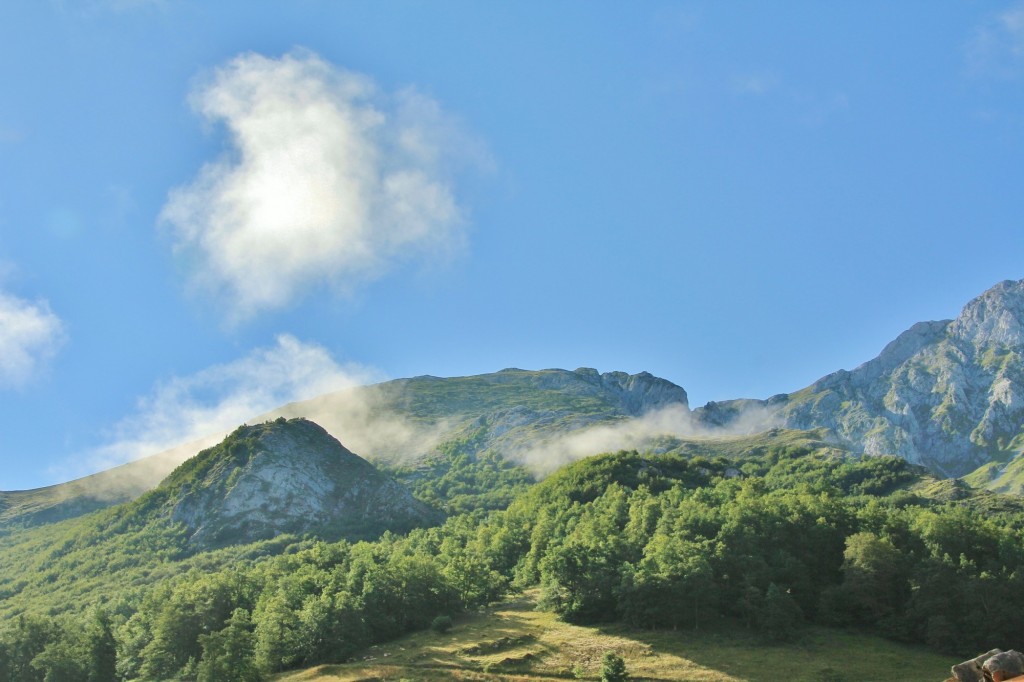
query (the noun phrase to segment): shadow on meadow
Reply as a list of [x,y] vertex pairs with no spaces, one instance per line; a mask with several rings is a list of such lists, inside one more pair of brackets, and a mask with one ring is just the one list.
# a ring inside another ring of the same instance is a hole
[[624,657],[631,679],[639,681],[726,682],[860,682],[891,679],[895,676],[905,682],[940,682],[946,678],[953,659],[858,633],[808,627],[797,642],[785,645],[766,645],[757,634],[722,621],[705,630],[635,630],[616,625],[596,627],[579,626],[561,622],[552,613],[535,610],[536,593],[530,593],[458,619],[450,633],[421,632],[361,651],[351,663],[293,672],[276,678],[282,682],[354,682],[414,680],[470,680],[510,682],[576,679],[600,680],[601,659],[608,650]]

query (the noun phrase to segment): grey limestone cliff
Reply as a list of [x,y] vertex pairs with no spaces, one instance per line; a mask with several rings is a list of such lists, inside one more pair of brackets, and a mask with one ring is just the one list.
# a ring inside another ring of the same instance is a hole
[[[967,304],[957,319],[917,323],[884,348],[879,356],[850,371],[837,371],[800,391],[761,402],[774,408],[780,425],[800,429],[827,427],[844,446],[866,454],[896,454],[946,476],[961,476],[992,460],[1006,460],[1017,456],[1024,445],[1024,281],[1003,281]],[[715,410],[695,410],[699,419],[710,421],[722,411],[717,405]]]
[[283,420],[239,428],[219,445],[201,453],[171,474],[157,490],[166,500],[161,507],[169,510],[170,518],[186,526],[192,546],[209,547],[267,539],[283,533],[303,534],[311,531],[322,537],[354,539],[379,535],[384,529],[401,532],[440,521],[439,515],[418,500],[403,486],[376,469],[373,465],[347,450],[320,426],[305,419]]

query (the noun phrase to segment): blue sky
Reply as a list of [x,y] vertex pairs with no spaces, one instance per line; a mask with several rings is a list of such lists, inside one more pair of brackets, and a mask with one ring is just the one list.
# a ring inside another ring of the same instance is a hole
[[665,2],[148,2],[144,0],[23,1],[0,5],[0,490],[54,483],[231,424],[283,402],[354,383],[424,374],[467,375],[514,367],[649,371],[686,387],[693,403],[797,390],[832,370],[856,367],[917,320],[954,317],[965,302],[999,280],[1023,278],[1024,2],[779,3]]

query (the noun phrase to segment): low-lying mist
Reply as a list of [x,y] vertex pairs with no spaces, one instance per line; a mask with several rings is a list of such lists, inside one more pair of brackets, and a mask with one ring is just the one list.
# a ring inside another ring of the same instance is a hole
[[371,385],[352,388],[282,407],[251,421],[258,422],[283,416],[287,418],[304,417],[319,424],[353,453],[376,462],[391,464],[408,464],[430,453],[443,441],[450,430],[450,422],[443,420],[429,424],[416,422],[396,411],[393,393],[384,392],[379,386]]
[[[171,378],[158,384],[151,393],[139,399],[135,412],[117,423],[103,434],[104,443],[71,457],[49,472],[57,481],[73,479],[99,471],[104,473],[84,481],[99,488],[149,481],[152,486],[179,464],[203,449],[214,445],[242,423],[264,421],[256,415],[267,415],[271,410],[319,395],[329,394],[381,380],[381,373],[361,365],[337,363],[323,346],[301,341],[290,335],[280,335],[273,346],[256,349],[238,360],[206,368],[191,375]],[[359,392],[353,392],[341,412],[351,417],[345,422],[353,426],[373,411],[372,405],[359,403]]]
[[[154,486],[184,460],[217,443],[238,426],[282,418],[304,417],[321,425],[353,453],[372,461],[392,465],[411,464],[428,456],[447,440],[464,436],[483,415],[455,414],[441,420],[413,418],[406,409],[408,397],[400,385],[372,383],[382,377],[366,367],[339,365],[324,348],[282,335],[273,347],[260,349],[237,361],[164,382],[140,402],[137,413],[121,421],[108,433],[109,441],[69,464],[61,473],[101,472],[78,480],[77,487],[84,486],[96,497],[113,499],[139,493]],[[666,439],[703,439],[754,434],[781,425],[776,411],[755,400],[730,404],[729,421],[724,427],[708,423],[684,404],[672,404],[634,418],[605,418],[585,426],[567,427],[565,422],[542,424],[527,410],[519,421],[486,434],[476,447],[493,450],[542,477],[572,461],[608,451],[663,449]]]
[[566,464],[592,455],[623,450],[649,450],[658,439],[669,437],[688,439],[707,439],[756,434],[781,425],[777,410],[758,404],[751,404],[742,406],[726,426],[703,424],[685,405],[677,404],[654,410],[640,416],[610,423],[606,422],[540,440],[522,448],[513,448],[504,453],[507,458],[522,464],[539,476],[545,476]]

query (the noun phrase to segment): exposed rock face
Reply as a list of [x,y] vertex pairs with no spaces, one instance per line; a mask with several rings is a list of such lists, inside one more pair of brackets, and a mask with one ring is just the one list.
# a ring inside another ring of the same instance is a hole
[[[476,453],[490,448],[503,453],[519,451],[539,440],[600,423],[610,423],[673,404],[688,410],[687,395],[681,387],[645,372],[631,375],[623,372],[598,373],[595,369],[583,368],[573,371],[554,369],[535,371],[512,369],[476,376],[444,378],[424,376],[351,389],[284,406],[253,420],[259,422],[280,418],[308,417],[343,439],[360,454],[376,462],[411,464],[432,456],[438,446],[450,440],[471,441],[467,446]],[[179,464],[203,447],[196,445],[183,455],[184,446],[95,476],[40,491],[0,493],[0,528],[6,523],[48,522],[135,498],[154,487]]]
[[[535,371],[508,369],[493,374],[467,378],[483,386],[491,385],[489,392],[498,395],[503,387],[513,391],[511,399],[490,405],[476,405],[462,414],[471,420],[451,431],[476,434],[476,451],[492,449],[514,460],[519,459],[519,454],[549,439],[600,424],[610,424],[671,405],[678,405],[689,412],[688,399],[685,389],[646,372],[631,375],[623,372],[600,373],[593,368],[580,368],[573,371],[554,369]],[[454,426],[457,415],[449,418]]]
[[[794,429],[828,427],[844,445],[864,454],[895,454],[947,476],[961,476],[992,460],[1005,460],[1016,455],[1024,445],[1024,282],[1002,282],[967,304],[956,320],[917,323],[891,343],[876,358],[851,371],[839,371],[798,392],[765,401],[764,405],[774,405],[781,424]],[[698,417],[710,420],[712,415],[698,409]]]
[[578,378],[604,393],[608,398],[617,403],[624,413],[634,416],[672,404],[680,404],[688,407],[688,397],[685,390],[669,381],[654,376],[646,371],[631,375],[624,372],[608,372],[600,375],[595,368],[579,368],[572,373],[574,379]]
[[957,319],[952,322],[950,329],[950,335],[979,348],[994,346],[1024,346],[1024,280],[1015,282],[1007,280],[996,285],[969,303]]
[[[540,442],[597,424],[612,423],[672,405],[689,411],[686,391],[671,382],[646,373],[600,372],[592,368],[532,370],[509,368],[495,373],[473,376],[444,378],[425,376],[396,380],[372,387],[376,402],[372,417],[384,415],[402,416],[406,425],[414,423],[422,435],[393,447],[368,448],[365,454],[374,461],[412,463],[432,456],[438,444],[454,440],[460,441],[462,451],[471,454],[490,449],[508,456],[526,450]],[[345,433],[344,410],[340,405],[332,407],[333,395],[287,406],[287,415],[319,413],[317,421],[334,433]]]
[[438,514],[414,498],[408,490],[347,449],[317,424],[304,419],[283,420],[239,428],[219,445],[204,451],[171,474],[160,487],[166,492],[172,520],[183,523],[188,529],[192,546],[209,547],[255,541],[281,534],[315,532],[320,536],[355,538],[376,536],[385,530],[402,531],[439,521]]

